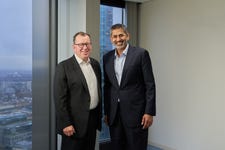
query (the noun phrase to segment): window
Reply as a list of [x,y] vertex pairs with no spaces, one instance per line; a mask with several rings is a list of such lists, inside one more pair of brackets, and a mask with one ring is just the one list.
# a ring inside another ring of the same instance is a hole
[[28,150],[32,149],[32,1],[28,0],[0,0],[0,21],[1,19],[0,36],[0,104],[0,149],[4,150],[9,149],[21,149]]
[[[110,40],[110,29],[112,25],[117,23],[121,23],[125,24],[126,19],[125,14],[125,8],[111,6],[109,5],[100,5],[100,51],[101,61],[102,63],[102,58],[104,54],[113,49],[113,47]],[[100,133],[99,140],[101,142],[110,140],[109,139],[109,132],[108,127],[104,124],[106,123],[102,123],[102,132]]]
[[[51,100],[51,80],[53,75],[55,63],[55,49],[56,42],[55,33],[55,10],[56,0],[35,1],[27,0],[0,0],[0,17],[1,21],[0,28],[0,105],[0,150],[24,150],[55,149],[55,142],[54,109]],[[49,35],[51,32],[51,38]]]

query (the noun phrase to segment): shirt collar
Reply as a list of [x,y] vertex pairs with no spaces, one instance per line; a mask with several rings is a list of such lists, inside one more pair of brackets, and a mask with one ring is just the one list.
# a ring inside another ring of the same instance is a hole
[[[128,43],[125,49],[122,53],[122,55],[126,56],[128,51],[129,44]],[[115,51],[115,58],[117,56],[116,49]]]
[[79,57],[75,54],[74,54],[76,59],[78,63],[78,64],[89,63],[90,63],[90,60],[89,57],[87,62],[84,61]]

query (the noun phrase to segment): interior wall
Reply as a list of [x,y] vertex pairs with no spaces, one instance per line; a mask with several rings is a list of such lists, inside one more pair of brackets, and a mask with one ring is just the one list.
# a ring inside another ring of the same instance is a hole
[[80,31],[88,32],[91,36],[93,49],[91,56],[96,59],[100,60],[99,36],[100,30],[99,26],[100,22],[99,9],[100,5],[100,1],[98,0],[58,0],[58,62],[59,62],[72,56],[73,54],[72,46],[73,42],[73,38],[74,34]]
[[225,1],[221,0],[151,0],[140,5],[139,23],[140,22],[139,28],[140,46],[148,49],[150,53],[156,80],[157,92],[157,115],[154,119],[154,123],[149,132],[149,141],[166,149],[181,150],[220,150],[225,149],[225,145],[224,141],[225,137],[225,108],[225,68],[224,70],[225,59]]

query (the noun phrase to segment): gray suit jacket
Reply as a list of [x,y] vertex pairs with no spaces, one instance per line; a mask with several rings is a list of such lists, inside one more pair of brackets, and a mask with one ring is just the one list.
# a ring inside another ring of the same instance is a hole
[[[54,83],[54,96],[56,109],[57,119],[57,130],[59,134],[63,134],[63,128],[64,128],[70,125],[74,126],[76,131],[75,136],[78,137],[82,137],[85,135],[87,128],[89,114],[90,96],[87,84],[84,76],[79,65],[74,56],[58,64],[55,74]],[[101,73],[100,66],[98,62],[92,58],[90,58],[91,64],[95,73],[98,82],[99,102],[97,109],[98,113],[96,125],[96,129],[101,129],[101,116],[102,118],[101,111]]]
[[152,68],[150,57],[148,53],[145,49],[129,46],[128,51],[125,62],[123,71],[120,85],[118,84],[114,68],[115,50],[111,51],[104,55],[103,59],[104,77],[104,112],[108,117],[109,125],[113,124],[116,115],[118,104],[118,98],[120,101],[120,116],[124,124],[129,127],[136,127],[141,125],[141,120],[144,113],[149,114],[153,116],[156,114],[155,93],[155,83]]

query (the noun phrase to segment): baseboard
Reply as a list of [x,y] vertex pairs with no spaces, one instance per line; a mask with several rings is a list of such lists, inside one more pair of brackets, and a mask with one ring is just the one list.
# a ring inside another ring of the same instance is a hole
[[[110,140],[105,140],[107,141],[103,141],[99,142],[99,150],[113,150],[111,146],[110,145],[111,141],[110,143]],[[175,150],[177,149],[173,149],[166,146],[151,142],[150,142],[149,146],[150,145],[148,149],[152,146],[156,148],[153,148],[155,149],[158,148],[156,149],[167,150]]]
[[153,142],[149,142],[150,145],[157,147],[163,150],[177,150],[175,149],[170,147],[160,144]]

